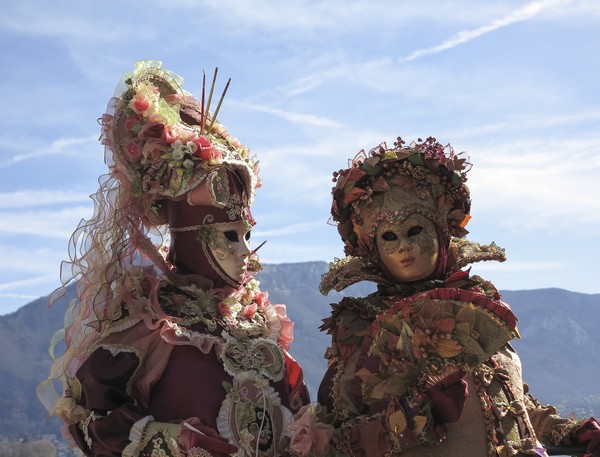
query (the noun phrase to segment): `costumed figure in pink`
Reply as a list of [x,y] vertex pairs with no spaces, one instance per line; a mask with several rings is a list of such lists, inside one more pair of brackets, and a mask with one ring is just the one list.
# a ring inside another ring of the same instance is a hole
[[466,185],[467,159],[431,138],[408,145],[399,137],[391,149],[384,142],[367,153],[361,151],[347,168],[334,174],[332,215],[345,246],[346,258],[333,262],[321,283],[322,292],[339,291],[361,280],[377,283],[378,291],[364,298],[346,298],[333,306],[332,316],[324,320],[323,329],[332,335],[332,344],[328,350],[329,368],[319,389],[319,402],[326,407],[336,427],[335,447],[340,454],[365,457],[395,456],[500,457],[548,455],[544,446],[581,445],[589,455],[600,456],[600,429],[595,419],[577,420],[560,418],[553,407],[539,405],[522,380],[520,360],[509,341],[518,335],[515,316],[491,283],[469,273],[465,266],[482,260],[505,260],[504,251],[495,245],[481,245],[464,239],[470,210],[470,194]]
[[[216,78],[199,101],[181,88],[182,78],[161,68],[161,62],[141,61],[123,78],[101,122],[109,174],[101,178],[92,219],[82,221],[70,240],[70,262],[63,263],[63,285],[75,279],[76,298],[70,304],[64,329],[56,334],[52,346],[64,341],[65,351],[54,359],[49,378],[38,387],[38,395],[49,411],[63,419],[68,437],[88,456],[293,456],[295,441],[310,406],[300,367],[287,351],[292,338],[292,325],[282,305],[272,305],[251,273],[260,268],[256,255],[248,245],[253,222],[250,209],[258,183],[258,164],[245,147],[216,120],[223,96],[213,113],[209,111]],[[55,391],[56,380],[62,381],[62,395]],[[53,302],[65,290],[56,290]]]

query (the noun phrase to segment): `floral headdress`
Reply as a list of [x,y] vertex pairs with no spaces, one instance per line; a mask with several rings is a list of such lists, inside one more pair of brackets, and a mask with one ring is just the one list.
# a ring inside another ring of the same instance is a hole
[[[332,263],[329,273],[323,276],[321,291],[326,294],[330,289],[341,290],[351,284],[364,280],[385,284],[389,282],[379,268],[375,240],[378,227],[384,221],[393,223],[401,221],[412,214],[421,214],[434,222],[448,240],[456,241],[468,233],[465,227],[470,219],[470,193],[466,183],[470,164],[465,156],[456,153],[450,145],[444,146],[432,137],[406,145],[405,141],[398,137],[391,149],[384,142],[366,153],[362,149],[350,163],[348,168],[334,172],[333,200],[331,213],[344,244],[347,257]],[[469,262],[500,257],[498,247],[478,246],[479,250],[478,257],[472,256]],[[491,258],[481,251],[494,252]],[[464,266],[466,260],[462,258],[460,266]],[[450,246],[451,252],[456,251]]]
[[213,115],[210,111],[217,71],[205,104],[205,79],[203,83],[202,100],[198,99],[181,89],[182,79],[174,73],[161,69],[161,62],[149,61],[136,62],[133,74],[125,74],[109,106],[109,112],[102,117],[103,134],[102,139],[106,149],[105,156],[113,174],[128,191],[130,198],[139,202],[141,208],[146,209],[158,200],[175,198],[194,188],[219,168],[225,167],[239,175],[247,191],[247,204],[251,205],[258,182],[257,162],[249,157],[249,150],[228,132],[216,119],[221,103],[229,85],[229,80]]
[[404,146],[405,142],[399,137],[390,150],[384,142],[366,154],[363,150],[351,161],[349,168],[334,173],[332,216],[338,224],[338,230],[344,242],[346,254],[367,257],[371,256],[377,227],[384,220],[396,222],[415,212],[422,214],[437,223],[445,234],[460,237],[468,233],[464,227],[469,219],[470,201],[466,175],[469,165],[466,159],[456,154],[450,145],[444,147],[432,137]]

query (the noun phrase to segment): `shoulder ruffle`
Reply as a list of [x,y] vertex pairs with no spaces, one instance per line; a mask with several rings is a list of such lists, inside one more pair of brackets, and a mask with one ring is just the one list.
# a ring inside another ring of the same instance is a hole
[[491,244],[485,245],[462,238],[457,238],[453,237],[450,242],[449,249],[450,256],[455,260],[455,272],[470,264],[482,261],[495,261],[504,262],[506,259],[505,249],[499,247],[493,241]]
[[331,290],[340,291],[353,284],[363,281],[368,281],[387,286],[392,284],[383,276],[381,271],[377,266],[366,260],[360,257],[351,256],[347,256],[341,259],[336,258],[330,263],[329,270],[322,276],[320,286],[320,291],[323,295],[327,295]]

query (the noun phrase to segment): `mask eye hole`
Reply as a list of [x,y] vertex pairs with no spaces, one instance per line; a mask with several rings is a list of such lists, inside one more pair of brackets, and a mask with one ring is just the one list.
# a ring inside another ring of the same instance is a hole
[[250,240],[251,236],[251,231],[248,231],[244,236],[245,240],[248,241]]
[[418,235],[423,229],[423,227],[418,225],[410,228],[407,233],[408,237],[412,237]]
[[398,237],[395,233],[390,231],[385,231],[381,236],[382,239],[386,241],[394,241],[398,239]]
[[234,242],[238,242],[239,240],[239,238],[237,233],[238,232],[230,230],[232,231],[227,231],[223,232],[224,235],[227,240]]

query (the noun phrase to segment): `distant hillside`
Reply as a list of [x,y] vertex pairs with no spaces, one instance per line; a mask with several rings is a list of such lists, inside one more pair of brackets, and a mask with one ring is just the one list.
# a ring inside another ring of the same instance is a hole
[[[502,298],[512,306],[519,319],[519,326],[523,339],[514,343],[522,358],[525,378],[534,394],[543,402],[557,404],[563,413],[574,411],[579,415],[600,415],[600,390],[597,386],[600,378],[600,365],[598,361],[600,344],[600,294],[588,295],[557,289],[544,289],[527,291],[505,291]],[[45,412],[35,397],[35,385],[47,375],[50,363],[47,350],[51,334],[61,325],[68,297],[49,311],[46,298],[39,299],[6,316],[0,316],[0,372],[0,388],[3,394],[0,398],[0,435],[15,437],[29,436],[36,437],[43,433],[58,433],[58,421],[54,418],[44,428]],[[306,380],[314,397],[326,365],[322,357],[330,339],[317,330],[323,318],[329,315],[329,303],[339,301],[342,295],[335,292],[324,298],[317,290],[320,278],[327,268],[325,261],[303,263],[267,265],[258,277],[262,289],[269,291],[271,302],[287,304],[288,313],[295,323],[295,341],[292,345],[292,354],[303,366]],[[359,284],[348,290],[347,295],[364,296],[374,289],[372,284]]]

